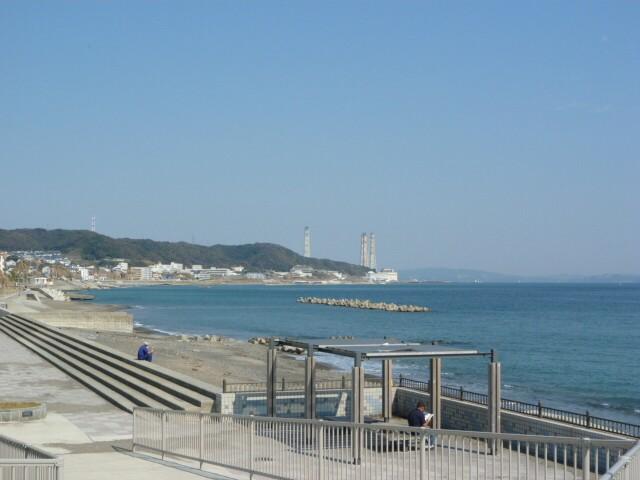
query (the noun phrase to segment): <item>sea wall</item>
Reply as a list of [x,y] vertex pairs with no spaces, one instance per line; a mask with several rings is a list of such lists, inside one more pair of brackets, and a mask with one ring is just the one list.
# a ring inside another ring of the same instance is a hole
[[124,332],[131,333],[133,330],[133,316],[126,312],[102,312],[66,311],[62,312],[49,311],[45,312],[34,312],[27,315],[31,318],[40,321],[54,327],[75,328],[102,331]]

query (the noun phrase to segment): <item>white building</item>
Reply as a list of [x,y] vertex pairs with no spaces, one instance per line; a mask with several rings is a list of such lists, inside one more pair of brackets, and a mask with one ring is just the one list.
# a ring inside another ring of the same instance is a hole
[[249,272],[244,276],[248,279],[253,280],[264,280],[266,279],[266,275],[264,273],[254,272]]
[[8,255],[8,253],[6,252],[0,252],[0,273],[4,273],[6,266],[6,259]]
[[292,267],[290,271],[291,275],[295,277],[302,278],[308,278],[313,276],[314,269],[312,267],[301,265],[297,265],[293,267]]
[[112,271],[115,272],[128,273],[129,266],[127,262],[120,262],[114,267],[113,267]]
[[379,272],[371,271],[367,272],[367,278],[370,282],[375,283],[379,283],[398,282],[398,274],[395,270],[391,269],[383,269]]
[[210,267],[212,268],[202,269],[196,271],[192,269],[193,275],[195,279],[202,280],[210,280],[211,278],[218,277],[218,278],[223,277],[238,276],[239,274],[228,268],[224,268]]
[[82,281],[87,281],[91,279],[90,271],[88,268],[84,267],[78,267],[77,270],[79,274]]

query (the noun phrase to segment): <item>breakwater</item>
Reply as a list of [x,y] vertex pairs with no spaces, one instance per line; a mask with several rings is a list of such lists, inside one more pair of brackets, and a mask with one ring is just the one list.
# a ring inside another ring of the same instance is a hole
[[432,310],[428,307],[415,305],[399,305],[394,303],[378,302],[374,302],[369,300],[351,299],[320,298],[318,297],[299,297],[297,300],[298,303],[312,304],[362,309],[377,310],[391,312],[414,313],[429,312]]

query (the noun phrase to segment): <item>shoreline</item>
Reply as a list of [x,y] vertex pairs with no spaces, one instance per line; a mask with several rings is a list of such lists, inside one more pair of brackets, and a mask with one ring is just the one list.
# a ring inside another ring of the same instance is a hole
[[[181,332],[178,325],[173,325],[177,331],[167,332],[139,323],[135,318],[136,304],[102,304],[91,302],[44,302],[48,303],[65,304],[68,309],[125,311],[134,314],[134,331],[129,334],[101,332],[90,330],[68,329],[73,333],[110,346],[124,352],[134,355],[140,343],[147,338],[159,344],[157,362],[166,367],[220,386],[223,379],[231,383],[264,382],[266,374],[266,347],[248,343],[246,338],[231,335],[222,337],[221,341],[207,342],[200,340],[189,340],[197,337],[204,338],[206,332]],[[597,405],[588,398],[582,399],[574,399],[551,395],[529,396],[525,391],[513,390],[505,384],[503,393],[511,399],[534,403],[541,399],[546,406],[579,412],[590,410],[593,415],[640,424],[640,412],[603,403]],[[282,353],[280,357],[278,378],[284,376],[291,381],[302,380],[304,376],[303,357]],[[344,374],[349,375],[349,371],[345,366],[332,362],[324,362],[319,360],[318,365],[322,364],[322,374],[319,368],[319,380],[340,378]],[[485,389],[480,382],[463,383],[465,390],[484,393]],[[218,338],[220,334],[208,331],[207,334]],[[452,379],[451,386],[455,387],[458,382]],[[137,287],[142,285],[127,285],[127,287]],[[0,302],[4,292],[0,291]],[[409,378],[420,378],[408,374]],[[160,285],[144,285],[151,287]],[[377,376],[377,372],[369,374]],[[164,356],[163,351],[169,354]]]

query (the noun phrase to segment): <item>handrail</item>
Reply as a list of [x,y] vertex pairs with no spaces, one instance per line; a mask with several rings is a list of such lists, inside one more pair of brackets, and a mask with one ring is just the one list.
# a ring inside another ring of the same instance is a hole
[[[571,478],[593,479],[606,472],[610,465],[617,465],[621,457],[630,455],[635,444],[633,440],[565,437],[414,428],[387,424],[359,424],[346,422],[176,411],[136,407],[134,413],[133,448],[179,459],[208,463],[268,477],[289,480],[301,478],[342,479],[422,478],[434,480],[491,478],[530,480],[542,478],[567,478],[567,470],[572,470]],[[640,480],[640,476],[632,476],[619,480]],[[453,469],[462,466],[459,476]]]
[[37,478],[41,480],[62,480],[63,463],[62,459],[39,448],[0,434],[0,478]]
[[610,480],[622,478],[626,479],[633,478],[634,480],[640,476],[640,441],[635,446],[619,458],[619,459],[605,474],[600,477],[600,480]]

